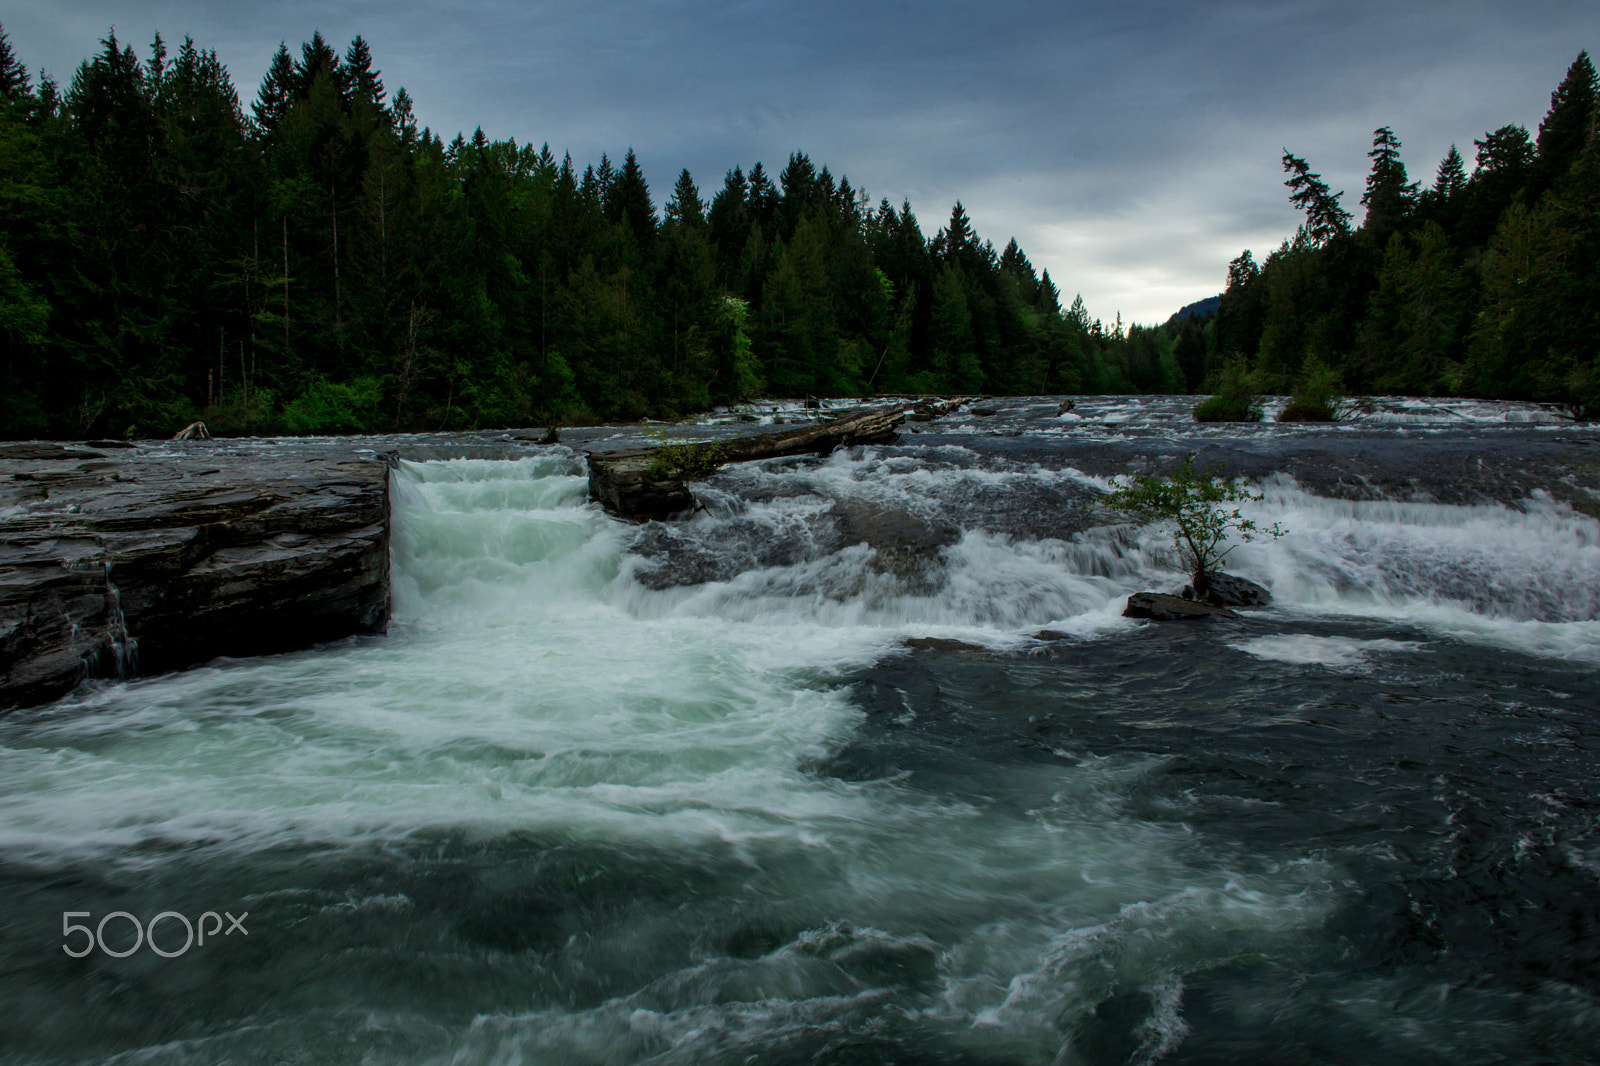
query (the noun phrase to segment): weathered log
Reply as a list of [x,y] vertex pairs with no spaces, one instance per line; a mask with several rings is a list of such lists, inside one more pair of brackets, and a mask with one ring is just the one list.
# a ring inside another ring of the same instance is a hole
[[958,396],[941,399],[935,398],[922,399],[912,409],[910,416],[911,421],[929,421],[949,414],[964,405],[977,400],[979,396]]
[[207,440],[212,439],[211,435],[203,421],[194,421],[176,433],[171,439],[175,441],[200,440]]
[[892,442],[905,416],[901,407],[885,407],[789,431],[707,441],[684,441],[646,448],[588,454],[590,496],[615,515],[632,519],[658,518],[691,510],[695,504],[686,484],[727,464],[793,455],[829,452],[839,446]]

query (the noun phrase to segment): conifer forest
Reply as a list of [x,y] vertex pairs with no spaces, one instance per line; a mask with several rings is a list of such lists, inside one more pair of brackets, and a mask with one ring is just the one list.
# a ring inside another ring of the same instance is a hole
[[320,35],[278,53],[247,103],[216,56],[190,40],[135,49],[110,34],[65,86],[33,76],[0,31],[0,437],[162,437],[198,418],[218,434],[416,431],[674,417],[762,395],[1210,393],[1230,374],[1262,392],[1290,392],[1306,375],[1336,375],[1343,391],[1549,400],[1584,418],[1600,407],[1600,166],[1596,74],[1586,52],[1571,63],[1536,131],[1508,124],[1448,154],[1429,183],[1410,179],[1395,130],[1375,131],[1360,219],[1289,145],[1280,160],[1303,225],[1259,263],[1247,250],[1229,265],[1221,301],[1152,327],[1102,322],[1062,293],[1012,239],[1002,250],[976,233],[960,202],[930,240],[909,204],[880,200],[796,150],[774,175],[760,162],[732,167],[715,186],[679,172],[661,211],[633,149],[585,163],[543,145],[420,129],[406,90],[388,90],[361,36],[341,53]]

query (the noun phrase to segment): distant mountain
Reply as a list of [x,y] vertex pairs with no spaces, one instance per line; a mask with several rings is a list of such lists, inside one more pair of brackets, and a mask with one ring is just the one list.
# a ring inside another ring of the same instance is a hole
[[1169,320],[1169,324],[1175,324],[1191,316],[1206,317],[1213,315],[1217,312],[1220,300],[1220,295],[1207,298],[1187,305],[1175,313]]

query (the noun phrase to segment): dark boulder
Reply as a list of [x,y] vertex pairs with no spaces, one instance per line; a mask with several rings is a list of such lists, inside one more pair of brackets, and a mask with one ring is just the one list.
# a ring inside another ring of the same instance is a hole
[[902,643],[904,647],[913,650],[921,650],[942,653],[982,652],[988,650],[982,646],[952,638],[928,637],[906,638]]
[[1229,609],[1171,595],[1153,592],[1140,592],[1130,596],[1123,613],[1124,617],[1162,621],[1191,620],[1209,618],[1238,618],[1237,613]]
[[1271,596],[1266,588],[1247,579],[1222,572],[1206,572],[1201,574],[1194,590],[1200,600],[1211,605],[1223,607],[1243,607],[1264,606],[1270,604]]

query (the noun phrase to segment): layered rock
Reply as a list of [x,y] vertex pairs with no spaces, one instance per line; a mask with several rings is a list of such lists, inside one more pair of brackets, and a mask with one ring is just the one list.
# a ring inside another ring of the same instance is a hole
[[0,446],[0,707],[37,703],[64,694],[85,678],[167,670],[215,657],[287,650],[357,633],[382,632],[388,618],[388,467],[382,460],[332,452],[282,455],[246,454],[207,442],[147,450],[36,443]]

